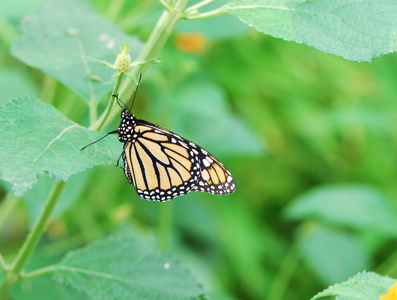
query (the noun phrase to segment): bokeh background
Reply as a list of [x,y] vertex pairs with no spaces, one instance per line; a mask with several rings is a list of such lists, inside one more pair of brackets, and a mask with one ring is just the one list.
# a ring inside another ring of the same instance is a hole
[[[153,65],[144,76],[133,109],[137,117],[163,126],[199,144],[221,160],[234,175],[238,187],[234,194],[221,197],[199,193],[192,193],[167,203],[150,202],[140,199],[125,178],[122,170],[114,166],[99,166],[71,178],[46,233],[29,267],[46,265],[61,259],[64,253],[108,235],[129,234],[148,245],[171,253],[195,274],[212,299],[308,299],[329,285],[343,281],[362,270],[372,270],[382,275],[397,276],[396,250],[397,224],[397,146],[397,84],[397,60],[395,54],[386,55],[368,63],[359,63],[323,53],[311,47],[273,38],[255,31],[231,16],[222,16],[200,21],[183,21],[178,25],[159,56],[161,63]],[[83,125],[88,125],[88,108],[85,101],[51,77],[25,65],[9,53],[12,42],[18,35],[18,26],[25,16],[33,13],[47,1],[31,1],[30,5],[17,1],[14,8],[1,3],[0,21],[5,25],[0,27],[0,105],[17,96],[34,96],[53,105],[69,118]],[[12,198],[5,188],[1,191],[0,210],[0,250],[7,258],[16,252],[39,213],[55,180],[43,175],[35,187],[22,198]],[[116,1],[121,8],[117,14],[112,14],[108,1],[90,0],[91,4],[97,12],[113,22],[123,31],[145,41],[162,11],[156,1]],[[12,293],[18,299],[45,287],[44,279],[18,284]],[[116,129],[120,120],[116,118],[108,127],[107,131]],[[59,291],[65,295],[71,292],[65,288]],[[106,107],[106,96],[100,109]]]

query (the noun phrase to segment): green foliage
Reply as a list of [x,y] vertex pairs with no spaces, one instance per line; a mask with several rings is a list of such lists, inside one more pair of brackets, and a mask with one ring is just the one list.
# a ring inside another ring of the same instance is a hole
[[95,13],[87,4],[75,1],[58,1],[46,4],[41,11],[29,19],[26,25],[22,27],[21,35],[12,43],[11,52],[14,56],[28,65],[39,69],[43,72],[57,79],[83,98],[87,100],[98,99],[113,87],[102,83],[108,81],[112,73],[111,69],[105,68],[100,64],[87,61],[87,57],[102,60],[113,61],[115,52],[119,50],[123,42],[131,46],[133,59],[137,57],[143,46],[138,40],[123,33],[114,25]]
[[73,287],[94,299],[196,299],[204,292],[197,283],[194,277],[177,262],[173,258],[149,249],[129,238],[108,238],[96,242],[83,249],[70,252],[59,265],[54,266],[52,271],[58,281]]
[[255,0],[239,0],[225,6],[226,10],[254,28],[264,33],[290,41],[307,44],[327,53],[338,55],[350,60],[359,61],[368,61],[381,55],[396,51],[397,39],[393,24],[396,17],[396,5],[386,1],[362,1],[352,0],[340,2],[323,0],[309,1],[302,0],[286,1],[273,0],[269,1]]
[[[318,299],[324,297],[342,299],[377,299],[389,289],[395,280],[379,274],[397,277],[395,241],[396,237],[397,160],[395,150],[397,132],[395,99],[397,62],[394,55],[382,57],[369,64],[357,64],[320,52],[335,54],[354,61],[367,61],[395,50],[394,4],[384,1],[235,1],[143,1],[91,1],[93,7],[81,1],[38,1],[16,1],[13,6],[0,4],[0,138],[2,142],[0,168],[1,187],[0,214],[0,299],[204,299]],[[114,134],[83,150],[79,149],[118,127],[120,108],[107,102],[111,88],[129,106],[135,78],[113,78],[116,71],[110,68],[123,42],[129,45],[132,58],[144,62],[158,58],[160,64],[136,64],[128,71],[133,76],[143,72],[143,79],[133,107],[135,116],[163,126],[199,144],[221,159],[232,172],[237,182],[237,191],[232,195],[220,197],[199,193],[192,193],[165,204],[140,200],[125,178],[122,169],[114,167],[123,149]],[[263,33],[283,39],[268,38]]]
[[[197,79],[189,83],[187,83],[173,94],[167,95],[162,97],[164,102],[170,104],[169,111],[172,116],[169,122],[169,127],[173,129],[185,137],[195,137],[196,143],[208,143],[215,146],[210,150],[216,153],[233,154],[263,154],[264,150],[258,138],[254,136],[251,130],[237,117],[233,114],[227,105],[225,96],[219,88],[209,82],[203,81]],[[235,139],[235,136],[239,136],[243,143]],[[212,125],[216,123],[216,128]]]
[[[33,188],[24,194],[24,199],[28,208],[29,222],[32,227],[34,221],[37,220],[45,202],[54,186],[55,182],[53,178],[46,176],[41,176]],[[52,218],[56,218],[63,214],[81,195],[92,175],[92,172],[86,171],[88,172],[79,173],[71,176],[71,177],[68,181],[68,185],[66,186],[52,215]]]
[[53,276],[49,274],[45,274],[40,276],[25,280],[17,284],[13,290],[12,290],[11,294],[14,299],[32,299],[51,300],[55,299],[64,300],[82,300],[87,299],[87,296],[72,288],[63,284],[53,280]]
[[[4,70],[0,70],[0,81],[2,84],[2,88],[1,92],[2,96],[0,100],[0,105],[3,106],[8,103],[10,99],[18,97],[20,95],[29,95],[33,96],[37,98],[38,96],[38,90],[31,78],[27,76],[24,72],[20,70],[10,69],[6,69]],[[15,89],[16,86],[18,86],[18,90]]]
[[71,175],[85,170],[99,164],[114,164],[122,148],[116,143],[112,143],[111,139],[105,140],[102,147],[98,149],[96,144],[82,152],[81,148],[99,137],[100,133],[92,132],[67,119],[58,111],[51,106],[43,103],[34,98],[20,98],[13,100],[8,104],[1,108],[0,113],[1,131],[0,136],[2,140],[7,141],[1,149],[1,154],[8,158],[0,162],[0,169],[1,179],[9,182],[14,195],[20,196],[34,185],[37,181],[37,176],[47,172],[58,181],[66,181]]
[[340,185],[324,186],[310,191],[294,200],[284,213],[288,219],[297,220],[314,219],[318,221],[330,223],[341,226],[345,226],[357,230],[373,230],[380,234],[387,236],[396,236],[397,232],[397,218],[390,205],[388,205],[382,194],[376,189],[362,185],[346,185],[338,184]]
[[323,226],[311,226],[309,225],[303,228],[302,236],[300,240],[300,249],[302,257],[306,264],[326,286],[327,285],[337,282],[343,281],[351,275],[365,269],[370,268],[370,257],[368,252],[354,235],[348,232]]
[[371,272],[363,272],[354,276],[345,282],[331,286],[322,292],[310,299],[312,300],[319,299],[328,296],[336,296],[341,297],[346,300],[378,300],[380,294],[386,294],[387,290],[392,286],[395,280],[388,277],[383,277]]

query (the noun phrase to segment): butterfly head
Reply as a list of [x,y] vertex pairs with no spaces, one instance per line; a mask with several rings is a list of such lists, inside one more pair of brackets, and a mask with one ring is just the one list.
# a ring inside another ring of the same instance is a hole
[[134,117],[132,113],[129,109],[125,108],[124,109],[121,114],[121,119],[124,120],[124,119]]
[[119,141],[124,143],[127,142],[132,141],[133,136],[134,132],[134,128],[136,124],[136,119],[130,110],[126,109],[124,109],[121,114],[121,122],[117,130],[119,135]]

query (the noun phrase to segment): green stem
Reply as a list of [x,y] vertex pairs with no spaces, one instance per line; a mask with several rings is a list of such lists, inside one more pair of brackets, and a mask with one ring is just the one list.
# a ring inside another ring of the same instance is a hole
[[202,7],[214,1],[215,0],[206,0],[202,1],[196,4],[189,7],[185,10],[186,15],[187,14],[191,12],[197,11]]
[[[184,16],[184,9],[188,0],[181,0],[174,3],[170,3],[168,7],[169,11],[164,11],[160,17],[157,23],[138,58],[135,60],[140,61],[146,61],[157,58],[157,57],[176,25]],[[127,79],[121,84],[119,93],[121,99],[127,99],[135,87],[135,85],[131,79]],[[111,120],[112,120],[119,114],[119,110],[113,109],[109,114],[107,113],[107,117],[100,118],[100,125],[95,125],[90,129],[99,128],[105,128]],[[140,73],[145,73],[151,64],[148,63],[136,66],[131,69],[131,74],[137,78]]]
[[11,216],[12,212],[16,206],[19,202],[19,201],[10,194],[7,194],[3,200],[0,205],[0,232],[1,232],[5,223],[7,219]]
[[[176,3],[175,6],[171,6],[168,11],[166,10],[163,12],[145,45],[145,46],[137,60],[141,61],[145,61],[154,58],[156,58],[171,34],[176,25],[184,16],[184,10],[187,0],[181,0]],[[140,70],[133,70],[133,74],[137,75],[140,72],[145,73],[149,65],[142,65]]]
[[187,15],[183,18],[186,20],[197,20],[204,19],[221,15],[228,13],[221,8],[219,8],[214,10],[202,13],[198,13],[186,14]]
[[166,10],[170,9],[168,7],[168,3],[166,1],[162,0],[157,0],[162,7]]
[[47,266],[28,273],[24,274],[22,278],[25,279],[29,279],[38,276],[50,273],[51,272],[57,267],[54,266]]
[[6,300],[7,298],[7,296],[11,288],[18,279],[18,276],[11,272],[9,272],[5,274],[7,275],[3,278],[3,281],[0,287],[0,299],[2,300]]
[[0,300],[6,299],[9,291],[15,282],[19,280],[23,268],[26,264],[31,256],[39,240],[45,229],[47,223],[51,215],[66,184],[65,182],[59,182],[55,184],[55,185],[42,211],[31,232],[28,236],[9,269],[6,271],[6,275],[0,287]]
[[103,129],[107,124],[106,122],[109,117],[110,113],[114,110],[113,108],[115,101],[114,97],[112,96],[118,94],[118,91],[120,87],[124,74],[125,73],[121,73],[118,77],[110,98],[109,102],[104,114],[96,121],[90,129],[99,131]]
[[172,218],[172,203],[168,202],[167,202],[160,204],[160,209],[159,224],[158,229],[159,227],[158,235],[159,249],[164,252],[168,251],[169,245],[169,239],[171,230]]
[[5,271],[7,267],[3,257],[0,253],[0,270]]
[[52,104],[55,98],[55,96],[54,98],[57,88],[57,82],[55,78],[47,75],[45,75],[40,93],[40,97],[38,98],[47,103]]
[[388,255],[387,259],[382,262],[374,271],[379,274],[387,274],[390,276],[396,276],[397,272],[397,251],[395,251],[390,255]]
[[300,254],[299,249],[300,239],[298,234],[298,236],[294,243],[287,253],[279,269],[277,274],[274,279],[270,288],[267,298],[268,299],[276,300],[285,299],[285,293],[288,287],[288,284],[293,274],[296,270],[298,264],[300,260]]

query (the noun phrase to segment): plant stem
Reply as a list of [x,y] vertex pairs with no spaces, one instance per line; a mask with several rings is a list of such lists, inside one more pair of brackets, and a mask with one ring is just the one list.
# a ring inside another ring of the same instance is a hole
[[[139,61],[146,61],[157,58],[159,53],[168,39],[177,23],[184,17],[184,9],[188,0],[181,0],[170,2],[168,6],[169,11],[165,10],[162,14],[147,41],[144,48],[136,60]],[[119,93],[121,99],[126,99],[132,92],[135,87],[135,85],[131,79],[127,79],[122,82]],[[114,109],[107,113],[107,118],[103,117],[100,118],[100,128],[105,128],[107,125],[120,112]],[[145,73],[151,64],[147,63],[142,65],[138,65],[132,68],[130,72],[133,76],[138,77],[139,73]],[[95,125],[90,129],[99,128],[99,125]],[[128,106],[129,103],[124,103]]]
[[25,274],[23,275],[23,279],[27,279],[42,275],[52,272],[56,267],[54,266],[47,266]]
[[10,268],[6,271],[6,275],[0,287],[0,300],[6,299],[9,291],[15,282],[20,278],[22,269],[28,261],[40,238],[45,229],[47,223],[51,215],[66,184],[66,182],[57,182],[54,187],[42,211],[31,232],[28,236],[13,262]]
[[18,200],[11,195],[12,194],[7,194],[3,200],[0,205],[0,233],[6,221],[11,215],[14,209],[18,203]]
[[285,299],[285,293],[288,287],[289,282],[291,279],[292,275],[296,270],[298,264],[300,260],[299,245],[300,241],[299,236],[287,253],[282,263],[274,280],[273,281],[266,299],[271,299],[276,300]]
[[383,274],[387,274],[390,276],[396,276],[397,272],[397,251],[395,251],[390,255],[374,270],[376,273]]
[[124,73],[121,73],[118,77],[110,98],[109,102],[104,114],[96,121],[90,129],[99,131],[103,129],[106,125],[107,124],[106,122],[110,114],[113,109],[114,103],[115,103],[113,95],[119,94],[118,93],[118,91],[124,75]]
[[183,18],[186,20],[197,20],[204,19],[216,16],[222,15],[228,13],[221,8],[219,8],[214,10],[202,13],[196,13],[188,14]]
[[7,267],[3,257],[0,253],[0,270],[1,270],[5,271]]
[[205,0],[203,1],[202,1],[196,4],[189,7],[185,10],[185,13],[188,13],[196,11],[202,7],[214,1],[215,0]]
[[57,82],[55,78],[48,75],[45,75],[40,93],[40,97],[38,98],[47,103],[52,104],[55,98],[54,96],[56,92],[57,88]]
[[[174,28],[179,21],[183,18],[184,14],[184,10],[187,0],[180,0],[172,6],[170,6],[168,11],[166,10],[163,12],[145,45],[145,46],[137,60],[144,61],[148,60],[152,58],[156,58],[171,34]],[[143,65],[140,70],[133,70],[133,74],[137,75],[140,72],[144,73],[150,65]]]
[[[52,267],[43,268],[24,275],[21,274],[22,270],[30,258],[33,252],[36,247],[50,217],[66,184],[65,182],[58,182],[55,185],[42,211],[31,232],[28,236],[13,262],[8,268],[0,254],[0,265],[5,271],[5,276],[0,286],[0,300],[6,299],[7,295],[14,284],[22,277],[31,277],[50,272]],[[162,14],[157,23],[137,60],[140,61],[146,61],[156,58],[171,34],[177,23],[183,18],[190,19],[196,19],[209,17],[224,13],[220,9],[205,13],[186,16],[184,10],[188,0],[158,0],[160,4],[166,9]],[[114,117],[118,112],[113,107],[115,102],[112,96],[106,109],[102,116],[97,120],[96,110],[97,106],[94,100],[91,84],[89,85],[90,95],[90,117],[91,129],[96,130],[102,130]],[[160,216],[160,230],[159,234],[160,248],[164,250],[168,249],[168,239],[170,232],[172,217],[171,205],[167,203],[162,205]],[[117,94],[119,89],[123,95],[128,91],[131,91],[131,80],[127,80],[121,85],[123,77],[123,72],[118,78],[115,86],[112,95]],[[133,68],[131,73],[136,77],[140,72],[145,73],[149,67],[149,64],[143,64]],[[205,0],[195,6],[197,9],[214,0]],[[82,46],[78,38],[77,43],[80,48],[80,51],[84,54]],[[90,72],[88,65],[84,61],[87,74],[88,76]]]
[[168,10],[168,3],[166,1],[162,0],[157,0],[158,3],[166,10]]

